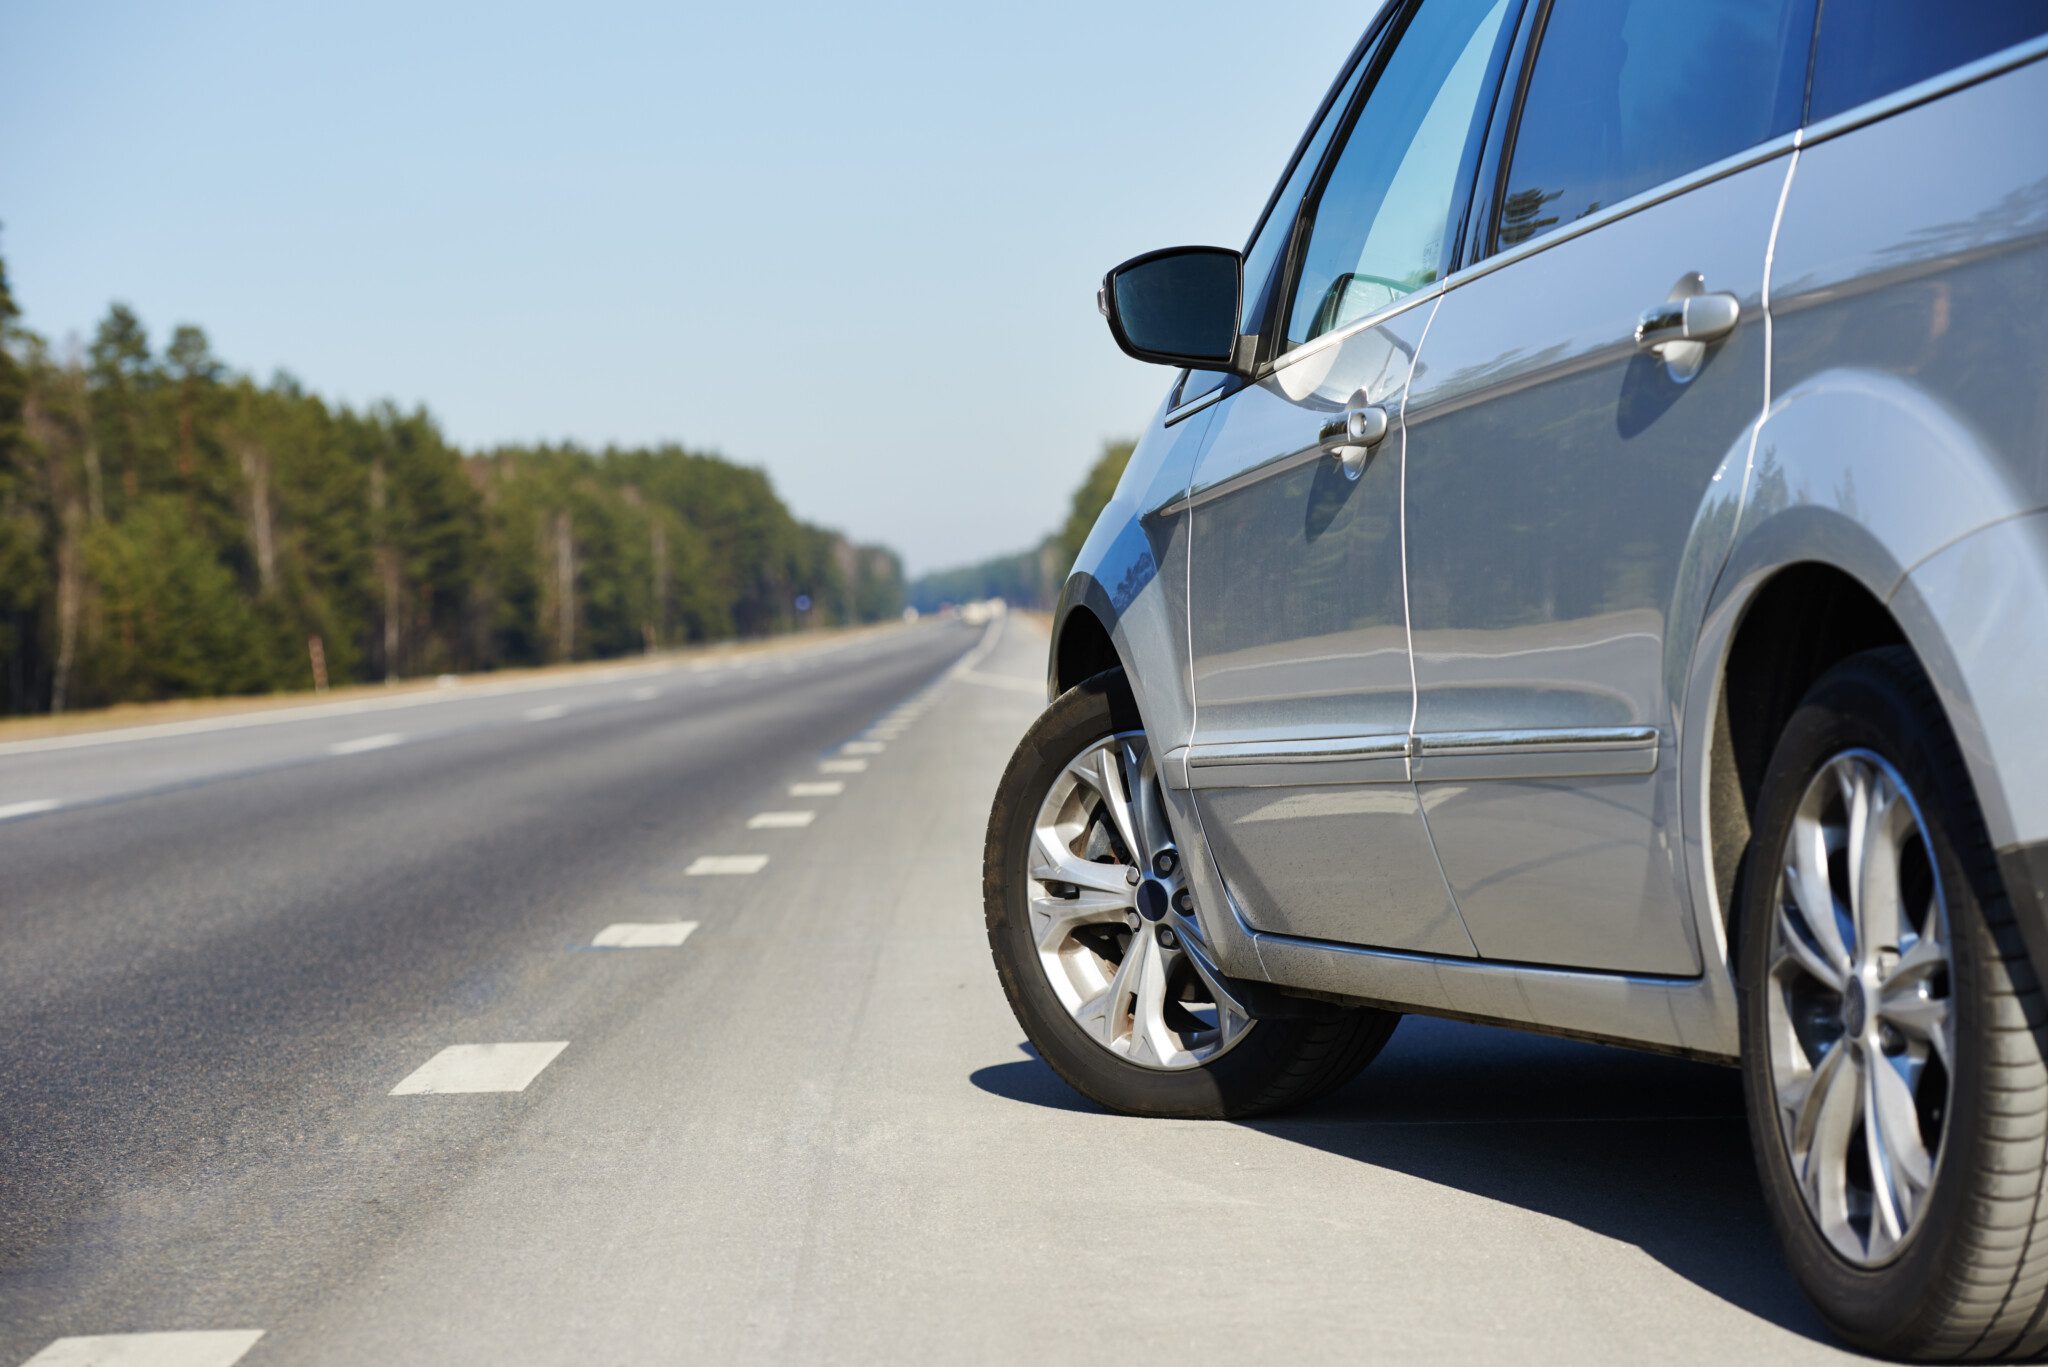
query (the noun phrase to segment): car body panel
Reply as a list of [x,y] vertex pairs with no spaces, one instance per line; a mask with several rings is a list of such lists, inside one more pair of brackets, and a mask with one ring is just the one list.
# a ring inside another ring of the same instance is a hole
[[[1663,662],[1673,617],[1696,515],[1729,449],[1745,444],[1764,403],[1763,266],[1787,162],[1780,157],[1715,178],[1445,291],[1409,396],[1408,568],[1417,684],[1418,783],[1435,845],[1482,956],[1677,976],[1700,971],[1679,861],[1676,767],[1658,763],[1657,740],[1672,735],[1674,704]],[[1742,319],[1689,375],[1636,345],[1634,323],[1694,273],[1707,290],[1734,294]],[[1475,757],[1472,732],[1516,739]],[[1626,764],[1618,736],[1647,733]]]
[[[1402,442],[1398,414],[1410,367],[1433,307],[1425,302],[1317,348],[1221,401],[1191,489],[1190,631],[1196,731],[1189,753],[1189,783],[1210,844],[1248,924],[1288,936],[1468,956],[1474,951],[1441,877],[1409,778],[1405,738],[1412,710],[1401,545]],[[1328,450],[1322,433],[1356,403],[1379,405],[1395,416],[1389,432],[1354,471]]]
[[[1216,838],[1185,759],[1202,744],[1244,745],[1224,724],[1256,714],[1263,688],[1310,749],[1381,734],[1316,711],[1345,690],[1311,673],[1289,694],[1285,670],[1237,698],[1219,672],[1215,731],[1196,700],[1204,637],[1222,661],[1230,624],[1202,621],[1202,593],[1138,590],[1119,608],[1101,584],[1131,577],[1138,496],[1121,488],[1070,581],[1061,614],[1085,607],[1109,626],[1148,721],[1174,750],[1167,787],[1208,956],[1228,973],[1320,996],[1518,1025],[1721,1059],[1735,1058],[1740,1039],[1725,914],[1731,898],[1708,837],[1717,712],[1731,648],[1756,598],[1788,570],[1827,565],[1885,606],[1929,673],[1960,743],[2033,955],[2048,963],[2048,900],[2029,871],[2047,871],[2048,643],[2048,143],[2014,133],[2048,126],[2048,40],[1996,55],[1689,178],[1687,190],[1754,172],[1780,189],[1764,258],[1732,229],[1728,250],[1771,262],[1769,279],[1742,291],[1752,325],[1768,300],[1771,363],[1759,416],[1686,452],[1697,497],[1658,504],[1660,538],[1678,542],[1677,565],[1647,598],[1663,617],[1654,647],[1621,646],[1619,663],[1511,679],[1511,694],[1539,699],[1515,730],[1609,736],[1515,780],[1535,786],[1563,776],[1629,781],[1654,765],[1656,834],[1674,849],[1682,881],[1672,912],[1699,956],[1697,972],[1615,971],[1585,964],[1502,961],[1333,942],[1254,928],[1211,858]],[[1418,348],[1413,391],[1409,577],[1414,588],[1418,505],[1442,376],[1507,350],[1506,337],[1457,347],[1456,297],[1493,274],[1583,237],[1591,272],[1607,268],[1605,246],[1641,205],[1621,205],[1545,247],[1466,267],[1432,290],[1444,310]],[[1486,680],[1454,680],[1452,651],[1418,603],[1418,735],[1461,736],[1460,746],[1414,759],[1422,783],[1452,786],[1556,746],[1507,755],[1493,717],[1469,713]],[[1155,421],[1143,483],[1154,523],[1141,536],[1154,576],[1191,573],[1186,540],[1167,528],[1173,480],[1205,488],[1200,436],[1161,444]],[[1387,755],[1322,755],[1350,780],[1377,775]],[[1236,781],[1288,785],[1285,756],[1265,755]],[[1766,196],[1744,193],[1744,235]],[[1237,681],[1273,665],[1240,655]],[[1656,739],[1631,751],[1624,733],[1644,728]],[[1643,205],[1677,193],[1659,186]]]

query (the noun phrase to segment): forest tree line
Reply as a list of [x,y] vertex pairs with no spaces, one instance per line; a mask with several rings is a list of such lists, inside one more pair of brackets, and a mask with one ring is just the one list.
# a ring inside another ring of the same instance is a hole
[[32,713],[183,696],[238,694],[610,656],[811,626],[873,621],[901,612],[905,588],[898,556],[796,519],[761,471],[673,445],[594,452],[571,445],[510,446],[465,453],[445,439],[428,413],[381,404],[360,412],[326,402],[283,373],[262,385],[218,361],[198,327],[179,326],[159,352],[131,309],[113,305],[80,355],[62,355],[22,327],[0,262],[0,710]]
[[1100,511],[1112,496],[1133,452],[1135,443],[1126,440],[1108,442],[1071,497],[1067,516],[1061,527],[1033,547],[964,566],[926,573],[910,584],[909,601],[922,611],[932,611],[946,604],[998,597],[1017,607],[1051,608]]

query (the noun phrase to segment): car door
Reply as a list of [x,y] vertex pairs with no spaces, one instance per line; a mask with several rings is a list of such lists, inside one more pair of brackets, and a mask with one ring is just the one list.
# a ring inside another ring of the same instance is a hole
[[1286,251],[1271,279],[1247,277],[1246,296],[1268,301],[1256,324],[1271,358],[1253,382],[1221,400],[1190,491],[1190,639],[1196,723],[1186,771],[1207,839],[1240,911],[1256,930],[1460,957],[1474,952],[1434,861],[1408,775],[1406,746],[1413,696],[1402,589],[1400,404],[1469,180],[1479,106],[1488,103],[1516,5],[1515,0],[1424,0],[1396,8],[1353,79],[1363,89],[1318,167],[1308,168]]
[[1516,115],[1487,159],[1505,171],[1481,178],[1493,209],[1479,245],[1493,256],[1445,289],[1408,396],[1406,519],[1417,707],[1415,776],[1434,846],[1480,956],[1680,976],[1700,970],[1683,877],[1672,687],[1689,645],[1682,607],[1687,549],[1719,471],[1740,472],[1766,397],[1765,253],[1786,180],[1812,28],[1813,0],[1733,0],[1706,6],[1655,0],[1556,0],[1532,21]]

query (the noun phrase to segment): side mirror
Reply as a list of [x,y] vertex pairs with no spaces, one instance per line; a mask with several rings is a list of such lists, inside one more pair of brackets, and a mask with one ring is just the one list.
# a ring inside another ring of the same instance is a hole
[[1120,349],[1142,361],[1202,369],[1231,369],[1236,347],[1242,271],[1240,253],[1215,247],[1182,247],[1153,252],[1126,261],[1109,272],[1098,294],[1098,304]]

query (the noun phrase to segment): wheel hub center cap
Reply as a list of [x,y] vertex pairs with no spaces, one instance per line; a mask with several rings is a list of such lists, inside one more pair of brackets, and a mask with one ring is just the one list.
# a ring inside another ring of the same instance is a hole
[[1170,903],[1170,896],[1164,883],[1157,879],[1147,878],[1139,885],[1136,896],[1137,909],[1146,920],[1156,922],[1163,920],[1167,913]]
[[1842,1008],[1842,1022],[1845,1035],[1853,1037],[1863,1035],[1868,1019],[1868,1008],[1865,988],[1860,978],[1851,978],[1844,994]]

